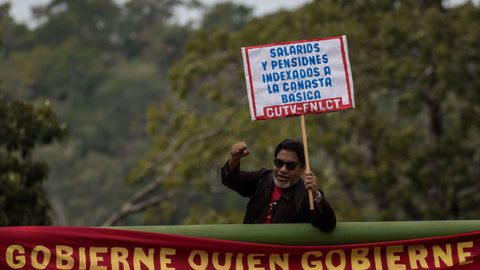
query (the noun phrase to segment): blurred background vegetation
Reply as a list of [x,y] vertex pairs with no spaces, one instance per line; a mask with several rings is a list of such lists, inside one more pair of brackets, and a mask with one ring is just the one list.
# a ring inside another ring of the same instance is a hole
[[[13,20],[7,3],[0,7],[0,225],[108,225],[241,223],[246,200],[221,185],[219,169],[228,160],[230,144],[242,139],[249,144],[252,153],[242,166],[245,170],[272,166],[274,145],[283,138],[301,138],[299,118],[250,122],[240,48],[245,46],[347,34],[355,89],[356,109],[306,118],[312,169],[319,177],[320,185],[336,211],[340,221],[463,219],[480,219],[480,30],[480,8],[469,3],[447,8],[438,0],[318,0],[292,11],[281,11],[261,17],[253,17],[251,8],[233,3],[224,3],[202,8],[198,3],[179,0],[130,0],[120,4],[110,0],[53,0],[47,5],[36,7],[33,14],[39,23],[33,30]],[[171,19],[176,7],[200,8],[203,12],[199,23],[180,24]]]

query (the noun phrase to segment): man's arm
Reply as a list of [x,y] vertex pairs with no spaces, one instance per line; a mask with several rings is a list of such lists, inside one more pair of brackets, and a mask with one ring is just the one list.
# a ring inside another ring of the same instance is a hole
[[314,209],[311,213],[310,221],[312,225],[321,229],[322,230],[329,231],[334,229],[336,225],[336,217],[334,212],[322,191],[318,189],[317,179],[315,175],[311,172],[306,172],[304,179],[305,188],[312,191],[313,196],[314,200]]
[[249,155],[250,153],[245,142],[238,142],[233,144],[230,151],[231,156],[227,163],[222,167],[221,171],[221,175],[222,183],[226,186],[237,192],[244,197],[248,197],[252,196],[255,191],[259,179],[269,171],[264,169],[258,171],[246,172],[240,170],[240,160],[245,157]]
[[221,169],[221,179],[223,184],[233,190],[237,192],[242,196],[247,197],[251,197],[254,193],[256,189],[259,180],[266,174],[272,172],[266,169],[262,169],[257,171],[240,171],[239,165],[232,169],[229,168],[228,161]]
[[228,166],[228,170],[232,171],[240,165],[240,160],[250,154],[250,152],[245,142],[238,142],[232,145],[230,154],[231,156],[227,164]]
[[333,210],[322,191],[317,190],[318,193],[314,193],[314,209],[311,214],[311,221],[310,221],[313,226],[317,227],[322,230],[326,231],[330,231],[334,229],[336,225],[336,216]]

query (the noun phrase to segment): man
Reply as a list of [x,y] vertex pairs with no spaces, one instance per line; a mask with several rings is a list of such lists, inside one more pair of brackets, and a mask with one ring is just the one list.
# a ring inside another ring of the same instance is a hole
[[[318,189],[316,176],[311,172],[305,172],[304,148],[302,143],[295,140],[287,139],[278,144],[275,150],[273,169],[262,169],[248,172],[240,170],[240,160],[251,153],[244,142],[237,142],[231,148],[231,157],[221,170],[222,183],[243,196],[250,198],[247,207],[243,223],[296,223],[309,222],[313,225],[325,231],[332,230],[336,224],[336,218],[334,212],[322,191]],[[310,210],[307,190],[311,190],[314,198],[314,210]]]

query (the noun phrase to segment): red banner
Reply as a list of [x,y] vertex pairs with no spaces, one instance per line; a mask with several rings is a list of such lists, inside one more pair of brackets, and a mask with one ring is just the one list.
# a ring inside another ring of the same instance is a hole
[[480,231],[456,235],[391,242],[330,246],[286,246],[259,244],[144,232],[112,229],[76,227],[0,227],[0,270],[14,269],[111,270],[183,270],[187,269],[200,270],[208,269],[235,270],[247,269],[252,270],[270,269],[337,270],[351,269],[360,270],[375,269],[379,270],[436,269],[480,269]]

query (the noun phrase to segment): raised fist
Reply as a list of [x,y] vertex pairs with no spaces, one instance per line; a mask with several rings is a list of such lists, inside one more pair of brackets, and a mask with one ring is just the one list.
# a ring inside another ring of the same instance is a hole
[[250,153],[250,152],[247,147],[247,144],[244,142],[238,142],[234,144],[233,144],[231,148],[231,155],[232,159],[236,159],[239,160],[244,157],[248,156]]

